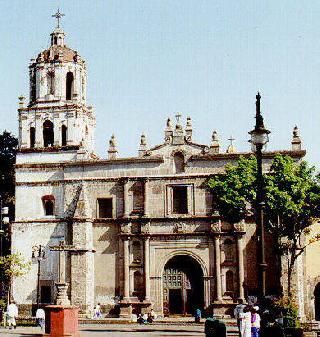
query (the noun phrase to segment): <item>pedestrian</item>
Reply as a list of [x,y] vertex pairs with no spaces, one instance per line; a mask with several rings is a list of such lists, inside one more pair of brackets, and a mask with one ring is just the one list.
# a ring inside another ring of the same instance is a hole
[[102,316],[101,309],[101,305],[99,302],[96,306],[96,310],[97,318],[101,318]]
[[241,320],[241,325],[240,336],[243,337],[251,337],[251,325],[252,327],[251,320],[251,308],[250,306],[246,306],[243,310],[243,311],[239,316]]
[[238,329],[239,333],[239,336],[241,336],[241,327],[242,319],[240,318],[240,314],[242,314],[244,309],[247,306],[244,303],[243,299],[239,299],[239,303],[237,305],[234,310],[234,317],[236,318],[237,322]]
[[7,322],[9,329],[12,329],[12,326],[15,330],[16,328],[16,319],[18,315],[18,308],[16,305],[15,301],[10,301],[10,303],[7,308],[7,318],[8,316]]
[[38,308],[36,312],[36,317],[37,325],[42,329],[40,330],[44,330],[45,324],[45,312],[42,308]]
[[200,323],[201,317],[201,311],[198,307],[195,312],[195,321],[196,323]]
[[259,308],[258,306],[254,306],[252,309],[251,320],[252,325],[251,328],[251,337],[260,337],[260,323],[261,319],[259,313],[258,314]]

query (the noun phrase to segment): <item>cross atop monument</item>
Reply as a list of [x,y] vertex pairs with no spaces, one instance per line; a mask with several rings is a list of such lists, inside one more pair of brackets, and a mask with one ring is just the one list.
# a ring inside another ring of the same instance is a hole
[[60,28],[60,19],[64,16],[66,15],[62,13],[60,13],[60,9],[58,8],[57,12],[53,15],[51,16],[54,17],[57,19],[57,27],[55,28]]
[[230,146],[233,146],[233,141],[236,139],[232,137],[234,136],[230,136],[230,138],[228,139],[230,142]]

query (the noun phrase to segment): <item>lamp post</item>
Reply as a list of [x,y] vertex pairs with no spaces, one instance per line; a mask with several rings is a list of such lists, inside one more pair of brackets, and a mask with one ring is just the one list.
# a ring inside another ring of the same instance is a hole
[[9,216],[8,218],[9,208],[7,207],[3,207],[3,201],[1,195],[0,197],[0,256],[3,256],[3,237],[5,233],[5,231],[3,227],[3,225],[9,224]]
[[37,309],[39,308],[40,296],[40,273],[41,261],[45,259],[46,258],[45,254],[45,250],[44,246],[40,245],[36,245],[32,247],[32,259],[33,261],[37,261],[38,265],[37,280]]
[[248,141],[251,143],[252,149],[255,153],[257,162],[257,179],[256,202],[256,219],[258,239],[258,256],[259,260],[258,277],[258,288],[260,300],[264,298],[266,293],[266,273],[267,265],[265,257],[265,240],[264,217],[264,186],[262,168],[262,152],[265,146],[269,140],[269,136],[270,131],[266,129],[264,125],[263,116],[261,115],[260,104],[261,97],[259,91],[256,96],[256,122],[255,126],[253,130],[249,132],[252,138]]

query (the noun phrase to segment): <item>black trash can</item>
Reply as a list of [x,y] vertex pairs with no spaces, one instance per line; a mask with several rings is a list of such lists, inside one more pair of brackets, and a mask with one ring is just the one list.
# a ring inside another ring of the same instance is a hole
[[205,323],[205,336],[208,337],[226,337],[226,326],[223,322],[218,320],[219,319],[212,318],[208,318]]

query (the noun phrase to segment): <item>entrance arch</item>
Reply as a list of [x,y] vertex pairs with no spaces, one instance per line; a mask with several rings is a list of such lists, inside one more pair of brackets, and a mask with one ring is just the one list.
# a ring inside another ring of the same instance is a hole
[[169,259],[165,265],[162,276],[163,288],[163,309],[165,315],[174,314],[193,314],[196,308],[204,308],[204,295],[203,272],[200,264],[192,257],[188,255],[177,255]]
[[320,281],[316,286],[314,292],[314,301],[315,309],[314,307],[315,313],[315,319],[316,321],[320,321]]

